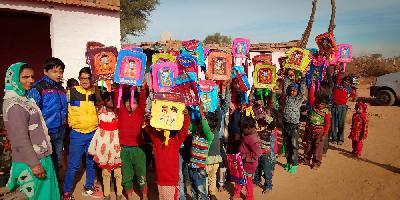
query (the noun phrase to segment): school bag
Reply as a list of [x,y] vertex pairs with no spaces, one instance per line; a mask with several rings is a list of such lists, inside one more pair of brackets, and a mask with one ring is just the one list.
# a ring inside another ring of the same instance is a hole
[[271,64],[263,64],[259,63],[255,65],[255,69],[253,73],[253,79],[255,88],[265,88],[272,89],[275,87],[276,83],[277,76],[276,75],[276,66]]
[[243,66],[234,66],[232,69],[232,73],[231,78],[236,81],[239,85],[240,89],[241,92],[245,92],[249,90],[251,86],[250,85],[246,74],[245,74]]
[[184,73],[185,72],[195,72],[197,77],[198,75],[198,70],[197,61],[197,57],[187,53],[183,53],[179,55],[178,55],[176,59],[177,59],[178,69],[180,74]]
[[182,44],[181,53],[184,54],[189,54],[194,55],[197,59],[197,65],[203,67],[205,67],[205,59],[203,45],[201,41],[197,40],[186,40],[188,41],[183,41]]
[[238,154],[227,154],[227,160],[228,168],[230,175],[231,181],[237,183],[235,184],[244,185],[247,183],[245,175],[245,171],[244,171],[242,159],[240,153],[236,153]]
[[176,63],[168,62],[158,62],[154,64],[153,65],[151,69],[152,79],[152,85],[154,92],[165,92],[169,91],[176,85],[175,82],[175,78],[177,77],[178,73],[178,68]]
[[169,53],[155,53],[157,54],[153,54],[152,59],[152,64],[154,65],[155,63],[162,62],[168,62],[175,63],[176,61],[176,56],[173,55]]
[[293,69],[297,71],[304,71],[309,65],[311,61],[311,54],[309,50],[294,47],[292,48],[291,48],[287,54],[288,55],[286,60],[284,64],[284,68],[287,69]]
[[[243,61],[247,56],[249,52],[250,48],[250,40],[249,40],[245,38],[236,38],[233,40],[232,51],[233,57],[235,58],[235,62],[237,57],[238,59],[239,57],[239,63],[237,64],[241,65]],[[236,62],[234,63],[236,64]]]
[[232,64],[232,57],[230,54],[222,52],[211,52],[208,57],[208,64],[206,73],[208,77],[208,79],[215,80],[228,80],[230,79]]
[[90,46],[85,53],[87,57],[87,61],[91,69],[94,79],[98,80],[101,84],[107,88],[107,91],[111,91],[111,80],[113,80],[114,72],[115,72],[117,59],[118,51],[116,47],[96,47]]
[[350,44],[341,44],[337,46],[336,57],[337,62],[343,63],[343,72],[347,71],[346,70],[346,63],[347,63],[352,61],[352,45]]
[[175,79],[176,86],[171,89],[172,93],[173,92],[179,93],[183,95],[185,99],[185,105],[188,106],[194,106],[198,105],[199,101],[198,103],[199,97],[197,87],[197,76],[195,72],[187,72],[177,76]]
[[316,36],[315,40],[318,46],[319,50],[319,52],[323,55],[334,55],[337,49],[337,45],[335,41],[335,39],[333,33],[329,32],[327,32]]
[[210,80],[200,80],[198,83],[198,87],[199,97],[202,102],[203,102],[204,108],[206,111],[210,112],[214,112],[218,107],[218,87],[216,83],[214,81]]
[[152,117],[150,121],[150,125],[160,131],[163,130],[164,135],[165,139],[165,145],[168,145],[169,138],[171,130],[179,130],[182,128],[184,119],[183,112],[185,108],[185,102],[184,98],[182,94],[166,92],[159,92],[155,94],[155,95],[152,101],[151,112]]
[[258,64],[270,64],[271,66],[272,62],[272,54],[260,54],[262,55],[257,55],[252,58],[252,62],[254,66]]
[[140,48],[134,48],[138,50],[124,49],[120,51],[118,55],[117,64],[114,75],[114,82],[121,84],[119,88],[119,93],[117,105],[118,109],[120,107],[120,103],[122,96],[122,91],[123,85],[128,85],[132,86],[131,89],[131,106],[133,106],[134,98],[134,86],[141,86],[143,83],[144,76],[146,65],[147,58]]

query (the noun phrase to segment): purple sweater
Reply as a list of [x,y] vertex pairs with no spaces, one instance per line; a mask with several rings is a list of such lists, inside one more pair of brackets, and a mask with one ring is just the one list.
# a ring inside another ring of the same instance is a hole
[[255,173],[256,169],[258,165],[258,160],[262,153],[261,144],[261,142],[256,132],[252,133],[254,134],[248,135],[244,135],[239,149],[242,157],[244,170],[248,173],[251,174]]

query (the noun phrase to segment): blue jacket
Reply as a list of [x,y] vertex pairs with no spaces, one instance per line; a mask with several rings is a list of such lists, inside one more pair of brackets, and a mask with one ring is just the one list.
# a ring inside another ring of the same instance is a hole
[[40,108],[48,129],[50,133],[56,133],[61,129],[65,128],[67,113],[68,106],[67,99],[67,93],[61,84],[62,83],[57,83],[46,76],[43,77],[43,78],[33,84],[32,90],[29,90],[28,95],[29,97],[34,99],[36,103]]

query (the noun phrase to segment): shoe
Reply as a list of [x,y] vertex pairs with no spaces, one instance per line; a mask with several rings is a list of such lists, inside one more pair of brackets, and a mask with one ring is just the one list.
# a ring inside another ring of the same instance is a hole
[[82,193],[83,196],[88,196],[94,198],[102,198],[103,196],[103,192],[98,191],[96,187],[95,189],[94,187],[92,188],[84,188],[84,191]]
[[305,158],[302,162],[303,166],[304,165],[310,166],[310,160],[305,160]]
[[263,188],[262,194],[268,194],[271,190],[272,189],[265,188],[264,190]]
[[115,199],[119,200],[123,200],[123,195],[117,195],[117,198]]
[[294,165],[290,167],[289,173],[294,174],[296,172],[297,168],[297,167],[298,166]]
[[343,145],[343,143],[344,142],[340,141],[336,143],[339,145]]
[[285,170],[288,171],[290,170],[290,163],[286,163],[284,167]]
[[330,142],[335,145],[336,144],[338,143],[335,141]]
[[320,164],[313,164],[312,169],[314,170],[318,170],[316,169],[320,168]]
[[105,200],[111,200],[111,199],[110,195],[106,196],[102,199]]
[[75,198],[71,195],[73,194],[68,193],[64,193],[63,196],[63,198],[61,199],[66,200],[75,200]]

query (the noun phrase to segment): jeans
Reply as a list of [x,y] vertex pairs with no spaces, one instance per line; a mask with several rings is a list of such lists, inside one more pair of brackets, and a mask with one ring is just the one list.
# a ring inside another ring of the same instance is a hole
[[271,190],[273,186],[272,181],[273,172],[275,168],[275,163],[271,158],[270,160],[270,155],[264,154],[262,154],[259,160],[259,163],[253,179],[254,183],[255,184],[259,184],[261,181],[261,177],[263,173],[263,178],[265,179],[264,188],[264,189],[268,189]]
[[51,141],[53,151],[52,156],[52,160],[58,177],[59,165],[61,159],[64,140],[65,132],[66,131],[65,128],[60,128],[60,129],[53,131],[49,130],[49,134]]
[[192,194],[193,200],[207,200],[208,198],[208,192],[206,186],[206,182],[207,176],[206,171],[205,169],[201,169],[189,168],[189,175],[191,187]]
[[80,133],[74,130],[71,130],[70,135],[69,157],[68,166],[65,174],[64,191],[65,192],[71,193],[74,183],[76,172],[79,170],[81,161],[83,154],[86,158],[86,179],[85,188],[92,188],[94,183],[95,175],[95,167],[93,159],[93,156],[88,154],[88,148],[91,141],[95,132],[90,133],[86,134]]
[[295,124],[289,123],[284,122],[284,141],[286,149],[286,155],[287,163],[297,166],[298,162],[298,152],[299,146],[298,142],[299,134],[299,124]]
[[179,164],[180,168],[179,173],[180,178],[179,185],[179,192],[180,196],[179,199],[182,200],[186,200],[186,184],[187,176],[188,164],[186,158],[185,160],[184,148],[181,148],[180,151],[179,159],[180,165]]
[[334,104],[332,108],[332,110],[331,117],[332,115],[331,122],[331,130],[330,128],[331,133],[330,134],[334,141],[339,142],[344,142],[344,129],[346,116],[347,110],[347,105],[338,105]]

